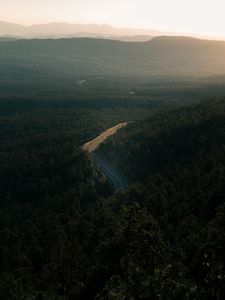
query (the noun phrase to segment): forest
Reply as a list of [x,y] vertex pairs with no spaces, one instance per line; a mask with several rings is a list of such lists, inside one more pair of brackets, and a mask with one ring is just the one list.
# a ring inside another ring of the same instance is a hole
[[[224,193],[225,189],[224,178],[225,171],[224,132],[224,122],[225,108],[224,99],[218,100],[213,99],[196,105],[192,107],[177,109],[167,114],[158,114],[148,120],[134,124],[120,132],[101,148],[102,153],[115,165],[130,179],[132,186],[125,196],[126,202],[126,213],[130,214],[128,220],[130,233],[129,248],[127,253],[130,266],[129,273],[125,273],[125,280],[120,277],[118,289],[118,283],[114,283],[109,287],[123,294],[120,286],[127,287],[127,280],[134,289],[127,299],[137,298],[144,299],[206,299],[223,299],[225,291],[224,248],[225,217],[224,212]],[[154,231],[149,223],[149,217],[155,226]],[[139,220],[140,227],[137,226],[137,213],[141,216]],[[123,197],[118,195],[119,201],[124,201]]]
[[160,36],[152,39],[146,42],[125,42],[106,39],[95,38],[69,38],[53,39],[49,38],[41,39],[22,39],[0,42],[0,77],[4,77],[4,82],[13,77],[21,81],[26,78],[30,81],[35,80],[44,83],[43,78],[57,79],[62,78],[73,79],[80,75],[85,78],[110,76],[113,77],[130,77],[171,78],[207,76],[224,75],[225,69],[225,42],[199,39],[188,37]]
[[[225,299],[225,204],[224,200],[225,184],[225,90],[222,77],[166,79],[157,79],[137,77],[83,77],[52,79],[45,76],[20,81],[9,73],[0,84],[0,282],[0,299],[13,300],[92,300],[203,299]],[[80,147],[106,129],[122,121],[130,121],[128,126],[106,141],[97,151],[124,175],[129,183],[129,188],[115,192],[109,181],[86,153]]]

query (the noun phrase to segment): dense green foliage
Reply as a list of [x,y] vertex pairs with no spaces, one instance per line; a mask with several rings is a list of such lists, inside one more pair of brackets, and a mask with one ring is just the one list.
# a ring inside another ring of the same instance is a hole
[[[5,41],[0,47],[0,56],[9,58],[0,62],[0,177],[0,299],[13,300],[135,300],[225,299],[225,201],[225,101],[216,99],[205,100],[212,96],[224,96],[224,77],[177,81],[169,79],[129,78],[102,77],[74,75],[71,60],[83,62],[77,58],[77,49],[87,43],[94,43],[93,47],[98,53],[99,41],[82,40],[54,41],[29,41],[11,42],[15,49]],[[131,121],[128,126],[104,143],[98,151],[98,155],[104,155],[128,180],[131,186],[125,191],[114,192],[110,184],[88,155],[81,151],[81,145],[109,127],[122,121]],[[95,54],[101,56],[106,46],[116,54],[124,44],[119,42],[101,41],[102,52]],[[173,44],[171,40],[158,40],[153,45],[168,43]],[[81,70],[88,73],[95,64],[85,69],[80,65]],[[63,61],[60,56],[68,52]],[[152,48],[147,42],[143,47]],[[199,54],[203,49],[198,45]],[[195,47],[198,42],[192,41]]]
[[[144,121],[136,120],[103,145],[100,151],[119,167],[131,182],[139,181],[125,192],[120,192],[111,197],[111,187],[85,155],[80,152],[78,145],[93,137],[105,127],[110,127],[115,119],[115,110],[107,109],[107,116],[101,110],[61,108],[42,109],[1,117],[1,197],[0,296],[4,299],[105,299],[224,299],[224,249],[224,191],[225,157],[224,148],[225,106],[224,101],[207,101],[189,108],[182,108],[165,113],[156,113]],[[118,122],[120,117],[117,111]]]
[[[168,114],[159,114],[143,122],[131,124],[127,129],[122,131],[110,141],[106,143],[101,151],[120,169],[129,177],[131,182],[138,180],[139,182],[122,198],[130,208],[136,205],[147,213],[145,220],[151,216],[157,221],[164,244],[158,251],[154,249],[160,261],[154,266],[150,260],[151,269],[147,269],[146,265],[148,260],[144,259],[143,266],[140,262],[139,247],[145,247],[145,254],[141,254],[142,258],[147,256],[152,246],[150,242],[146,247],[144,238],[136,244],[134,252],[134,262],[132,257],[131,262],[138,270],[136,276],[143,276],[142,281],[133,281],[130,285],[134,287],[137,295],[149,295],[138,298],[142,299],[171,299],[223,299],[225,295],[225,253],[224,235],[225,231],[225,204],[224,200],[225,186],[224,178],[225,174],[225,101],[208,101],[191,108],[180,109]],[[126,282],[122,279],[112,287],[126,286]],[[139,229],[137,223],[133,224],[139,234],[145,227]],[[132,243],[136,243],[137,239],[132,232],[131,236]],[[155,240],[161,243],[161,238]]]
[[[0,229],[0,298],[7,299],[22,299],[39,298],[39,292],[46,294],[47,299],[58,298],[67,296],[81,298],[87,294],[94,298],[99,289],[93,278],[98,273],[88,275],[89,261],[97,241],[94,236],[97,230],[92,223],[95,212],[112,192],[112,187],[87,156],[82,153],[80,147],[83,143],[93,138],[103,130],[117,123],[130,118],[140,119],[141,116],[146,116],[158,109],[159,105],[155,100],[146,101],[146,97],[141,97],[137,100],[132,98],[128,95],[121,103],[123,93],[128,94],[129,88],[129,82],[123,92],[122,88],[110,98],[104,99],[100,92],[99,101],[96,94],[83,96],[77,90],[74,96],[69,95],[71,91],[63,80],[64,88],[59,94],[57,89],[53,92],[45,86],[40,86],[35,82],[35,89],[28,87],[22,90],[22,84],[15,81],[13,87],[18,90],[18,95],[13,88],[9,90],[5,88],[1,91],[0,136]],[[65,234],[61,246],[59,236],[61,230]],[[65,275],[62,265],[65,258]],[[115,89],[113,83],[109,83],[111,89]],[[80,264],[76,261],[81,253]],[[94,264],[96,258],[94,254],[92,258]],[[67,223],[61,224],[62,218]],[[58,251],[65,251],[60,256]],[[165,108],[169,105],[165,102]]]

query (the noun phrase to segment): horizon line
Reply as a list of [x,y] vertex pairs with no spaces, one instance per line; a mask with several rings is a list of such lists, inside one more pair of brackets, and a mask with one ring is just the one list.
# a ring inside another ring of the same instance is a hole
[[[121,26],[113,24],[101,23],[96,22],[94,23],[90,22],[74,21],[60,21],[58,20],[42,22],[41,23],[37,22],[27,24],[16,22],[12,22],[8,21],[0,20],[0,23],[4,23],[16,25],[26,27],[24,28],[29,28],[35,26],[47,25],[56,24],[78,25],[85,26],[107,26],[114,29],[123,30],[130,30],[145,31],[149,31],[150,35],[150,31],[161,33],[166,36],[168,35],[171,36],[175,36],[192,37],[201,39],[216,40],[221,40],[225,41],[225,36],[221,36],[213,35],[202,33],[193,33],[187,32],[171,31],[164,29],[149,28],[143,27]],[[144,35],[148,35],[149,34],[142,34]]]

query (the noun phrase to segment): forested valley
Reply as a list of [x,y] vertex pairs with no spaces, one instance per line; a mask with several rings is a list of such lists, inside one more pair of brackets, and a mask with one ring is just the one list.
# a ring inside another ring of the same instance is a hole
[[[49,70],[43,77],[30,66],[35,75],[29,77],[26,70],[13,66],[14,76],[10,72],[3,78],[1,71],[0,94],[0,299],[13,300],[136,300],[225,299],[225,198],[225,92],[223,76],[203,78],[154,78],[145,76],[74,76],[52,76]],[[124,121],[129,122],[127,126],[105,141],[97,151],[119,171],[129,183],[129,188],[115,191],[111,183],[87,153],[82,151],[81,146],[108,128]],[[24,75],[26,79],[19,80]]]

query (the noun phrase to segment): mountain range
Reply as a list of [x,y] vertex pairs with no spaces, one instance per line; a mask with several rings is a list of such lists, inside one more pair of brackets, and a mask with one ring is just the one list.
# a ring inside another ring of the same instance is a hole
[[161,36],[191,36],[199,38],[215,39],[215,37],[187,34],[180,33],[168,32],[157,30],[140,29],[126,28],[116,28],[105,24],[101,25],[93,24],[80,24],[62,23],[56,22],[44,24],[38,24],[27,26],[6,22],[0,21],[0,37],[21,38],[31,39],[34,38],[55,38],[53,39],[62,38],[78,38],[82,37],[97,38],[101,38],[125,41],[130,42],[134,41],[137,42],[149,41],[152,37]]
[[125,28],[116,28],[106,25],[86,24],[88,25],[81,24],[59,23],[40,24],[36,25],[26,26],[5,22],[0,22],[0,37],[7,37],[40,38],[56,38],[69,37],[67,38],[76,37],[82,37],[103,38],[122,39],[130,41],[142,41],[151,39],[152,36],[156,36],[166,34],[165,32],[154,30],[135,29]]
[[157,37],[147,42],[125,42],[102,39],[76,38],[74,39],[53,39],[11,40],[0,43],[0,79],[11,78],[21,80],[25,78],[31,79],[32,77],[39,78],[56,76],[60,76],[64,78],[72,78],[75,76],[86,78],[92,76],[148,76],[152,77],[211,76],[225,74],[225,42],[221,41],[212,41],[183,37]]

